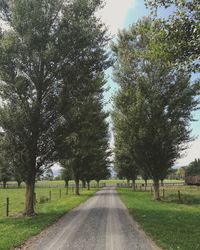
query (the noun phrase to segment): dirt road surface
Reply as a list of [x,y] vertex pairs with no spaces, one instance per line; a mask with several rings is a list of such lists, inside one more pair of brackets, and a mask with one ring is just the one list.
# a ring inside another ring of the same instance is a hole
[[150,239],[140,230],[138,228],[137,224],[133,221],[124,205],[119,198],[115,189],[111,187],[108,187],[98,192],[85,203],[81,205],[64,216],[58,222],[38,236],[33,239],[21,249],[42,250],[147,250],[158,249]]

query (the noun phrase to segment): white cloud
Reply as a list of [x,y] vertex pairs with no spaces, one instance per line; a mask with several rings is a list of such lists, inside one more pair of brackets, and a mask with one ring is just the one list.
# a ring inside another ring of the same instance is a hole
[[0,20],[0,27],[3,31],[8,30],[9,26],[8,28],[8,23],[2,20]]
[[177,160],[176,165],[179,166],[186,166],[191,162],[195,160],[195,158],[200,158],[200,139],[198,139],[190,143],[188,148],[184,153],[184,154],[182,158]]
[[62,168],[60,163],[58,162],[56,163],[51,167],[54,168],[56,170],[60,170]]
[[54,176],[58,176],[59,175],[62,168],[61,167],[61,166],[59,162],[58,162],[54,164],[51,169],[52,169]]
[[105,7],[98,12],[98,17],[101,17],[102,21],[105,23],[109,30],[112,35],[115,35],[119,29],[124,28],[124,22],[126,18],[128,11],[135,6],[136,0],[105,0]]

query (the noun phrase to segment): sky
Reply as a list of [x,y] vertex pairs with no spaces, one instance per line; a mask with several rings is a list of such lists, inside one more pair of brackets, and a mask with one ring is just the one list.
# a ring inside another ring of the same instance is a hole
[[[143,0],[105,0],[106,4],[104,8],[97,14],[107,26],[114,40],[117,34],[119,29],[127,28],[136,21],[144,16],[149,14],[149,12],[146,8]],[[194,112],[194,117],[197,121],[191,123],[192,135],[195,138],[193,142],[188,145],[188,149],[182,154],[182,158],[177,160],[176,165],[178,167],[187,165],[196,158],[200,158],[200,111]],[[110,89],[104,96],[106,107],[105,105],[106,110],[112,110],[112,96],[116,93],[117,89],[117,85],[113,82],[112,77],[112,69],[107,70],[107,76],[108,80],[107,85]],[[164,18],[168,16],[169,12],[174,9],[164,10],[166,9],[161,9],[159,13],[160,16],[164,17]],[[111,145],[113,145],[113,137],[111,137]]]

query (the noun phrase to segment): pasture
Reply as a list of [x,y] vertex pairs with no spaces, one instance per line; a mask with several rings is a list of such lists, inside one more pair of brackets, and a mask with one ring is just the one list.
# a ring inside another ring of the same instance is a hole
[[[200,228],[200,187],[180,186],[166,186],[161,189],[161,196],[162,200],[158,202],[153,201],[153,195],[148,189],[147,193],[140,189],[135,191],[125,188],[118,188],[119,195],[133,217],[147,234],[163,249],[172,250],[200,250],[200,231],[196,229]],[[179,198],[178,192],[180,190],[180,196]],[[163,198],[163,189],[165,190]]]
[[[55,180],[51,181],[47,180],[42,180],[44,181],[37,181],[36,183],[36,187],[41,188],[45,187],[46,188],[52,188],[50,187],[60,188],[58,187],[64,188],[65,185],[63,180]],[[117,185],[118,183],[121,184],[125,184],[128,182],[125,180],[114,179],[111,179],[107,180],[101,180],[100,183],[101,186],[106,185]],[[174,180],[167,179],[163,181],[165,184],[169,183],[169,184],[173,183],[177,184],[182,183],[184,183],[184,180]],[[17,183],[14,181],[10,181],[6,183],[8,188],[17,187]],[[142,179],[138,178],[136,181],[136,184],[144,184],[144,182]],[[90,182],[91,186],[96,186],[97,184],[98,183],[94,180],[93,180]],[[70,181],[69,182],[69,186],[71,186],[75,185],[74,181],[72,180]],[[148,183],[150,185],[152,184],[152,180],[148,180],[147,184]],[[0,189],[1,189],[3,185],[0,181]],[[25,187],[25,184],[23,183],[22,182],[21,187]],[[82,185],[80,181],[80,186]]]

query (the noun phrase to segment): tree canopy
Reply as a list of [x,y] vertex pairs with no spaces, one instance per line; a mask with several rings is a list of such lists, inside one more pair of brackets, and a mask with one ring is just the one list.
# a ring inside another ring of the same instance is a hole
[[192,118],[191,111],[195,110],[198,103],[199,83],[193,83],[190,79],[190,74],[185,70],[168,63],[165,60],[152,58],[149,53],[151,42],[151,38],[154,37],[154,24],[152,24],[152,20],[148,18],[144,18],[128,29],[119,33],[117,42],[113,46],[113,51],[116,58],[115,71],[115,81],[119,84],[120,88],[115,99],[115,112],[118,120],[114,119],[116,142],[120,142],[123,149],[129,148],[128,155],[134,159],[135,165],[144,170],[146,174],[152,178],[154,182],[155,192],[155,198],[159,200],[158,184],[167,174],[168,170],[179,156],[182,150],[185,149],[185,144],[191,139],[189,125]]
[[[109,65],[105,46],[108,40],[104,26],[95,16],[96,10],[101,7],[101,1],[77,0],[68,1],[54,0],[26,0],[10,1],[1,1],[0,8],[1,16],[7,23],[8,28],[0,33],[0,97],[2,101],[0,109],[0,124],[14,160],[17,159],[20,170],[26,183],[26,196],[25,215],[34,215],[34,189],[36,176],[51,166],[52,161],[57,160],[59,156],[57,143],[76,138],[76,132],[85,129],[83,120],[79,125],[80,118],[83,119],[86,109],[87,98],[94,99],[105,83],[103,70]],[[68,124],[67,129],[62,131],[63,124]],[[77,155],[79,150],[75,148]]]
[[190,1],[182,0],[146,0],[146,5],[154,11],[154,13],[161,7],[167,8],[173,6],[173,11],[168,18],[163,19],[159,18],[155,18],[155,25],[162,24],[162,27],[152,40],[152,52],[155,56],[160,57],[164,57],[168,60],[178,65],[182,65],[190,70],[194,72],[199,72],[200,68],[199,60],[200,50],[200,5],[199,0],[188,0]]
[[186,169],[185,173],[186,177],[191,176],[193,176],[200,175],[200,159],[195,159],[195,161],[191,162],[189,165]]

